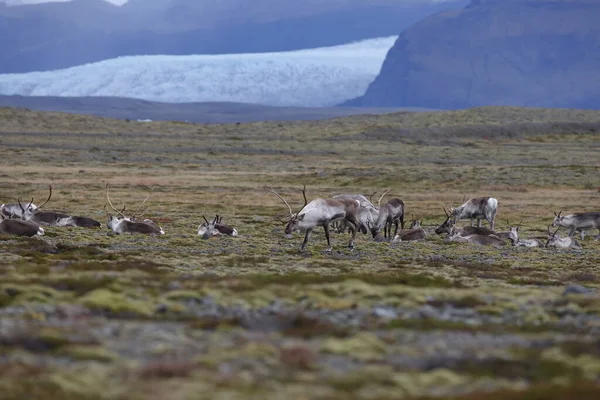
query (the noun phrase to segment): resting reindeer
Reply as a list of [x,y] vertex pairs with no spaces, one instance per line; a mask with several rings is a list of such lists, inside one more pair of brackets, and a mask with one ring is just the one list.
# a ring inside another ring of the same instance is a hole
[[[373,238],[377,238],[382,228],[384,229],[383,239],[388,240],[396,236],[398,229],[398,225],[400,224],[402,231],[404,228],[404,210],[405,212],[404,202],[398,198],[390,199],[382,208],[380,205],[382,198],[392,189],[388,189],[379,199],[378,202],[379,214],[376,222],[371,231]],[[392,224],[394,224],[395,228],[394,235],[392,236],[391,232]]]
[[33,222],[39,225],[62,226],[91,227],[100,227],[101,223],[88,217],[72,216],[61,212],[43,211],[40,209],[51,199],[52,193],[52,186],[49,184],[49,195],[45,202],[34,209],[32,206],[33,204],[33,200],[24,208],[19,198],[18,200],[18,204],[21,210],[22,219]]
[[148,219],[141,221],[135,221],[136,214],[150,197],[152,193],[152,188],[151,192],[132,215],[128,217],[123,214],[125,207],[120,211],[114,207],[109,197],[109,186],[107,182],[106,187],[106,197],[111,208],[118,214],[113,216],[106,211],[106,206],[103,208],[107,216],[107,227],[115,233],[117,234],[128,233],[154,234],[165,234],[162,228],[152,221]]
[[448,241],[466,242],[484,246],[490,245],[496,247],[506,246],[505,241],[494,235],[479,235],[475,234],[463,236],[453,227],[448,237]]
[[198,235],[201,235],[203,239],[207,239],[214,236],[226,235],[228,236],[237,237],[238,233],[236,229],[222,223],[222,217],[216,215],[214,219],[210,222],[203,216],[205,223],[201,224],[198,228]]
[[411,222],[409,229],[405,230],[401,230],[399,234],[395,235],[393,241],[391,242],[408,241],[413,241],[425,239],[427,235],[425,231],[421,227],[420,220],[415,220]]
[[26,221],[18,219],[6,219],[3,214],[1,214],[0,229],[0,234],[6,234],[20,236],[26,236],[31,237],[37,235],[44,235],[45,233],[43,229],[37,223],[30,221]]
[[332,247],[330,239],[329,223],[340,220],[345,220],[349,222],[352,235],[348,247],[354,248],[354,242],[357,230],[361,229],[362,233],[366,233],[366,228],[360,224],[356,217],[360,205],[359,201],[351,199],[330,199],[316,198],[309,203],[307,202],[305,187],[301,191],[304,198],[304,204],[297,213],[294,213],[288,203],[276,192],[268,187],[263,189],[274,194],[285,203],[289,210],[290,214],[284,232],[287,238],[291,237],[292,233],[297,230],[303,230],[306,232],[304,240],[299,251],[303,251],[309,239],[313,229],[318,226],[323,227],[328,245],[327,252],[331,251]]
[[474,235],[489,235],[497,233],[493,230],[485,227],[479,227],[467,226],[459,228],[455,226],[457,221],[456,217],[448,213],[444,207],[443,209],[446,215],[446,219],[441,225],[436,228],[435,233],[437,234],[441,234],[445,233],[450,234],[453,228],[455,228],[454,233],[458,233],[462,236]]
[[554,212],[555,217],[552,223],[552,227],[560,227],[569,228],[569,238],[574,235],[575,231],[579,231],[581,236],[581,240],[584,240],[585,230],[589,230],[598,229],[599,233],[595,238],[595,240],[600,240],[600,212],[591,212],[579,213],[561,216],[562,210],[558,214]]
[[456,208],[450,208],[449,214],[457,221],[464,219],[470,219],[470,226],[473,226],[473,219],[477,219],[477,226],[481,228],[481,219],[486,219],[490,224],[490,229],[494,231],[494,221],[497,211],[498,203],[497,199],[490,197],[481,197],[470,199],[462,205]]
[[[0,207],[0,216],[7,218],[19,218],[23,219],[24,217],[23,206],[17,203],[13,204],[2,204]],[[33,205],[33,199],[28,205],[25,211],[32,213],[36,211],[38,207],[34,203]]]
[[512,245],[518,247],[526,247],[530,248],[537,247],[543,248],[546,247],[545,243],[538,239],[534,238],[530,239],[526,239],[518,238],[517,240],[512,242]]
[[546,247],[552,247],[564,249],[582,249],[581,244],[576,240],[569,236],[562,238],[557,233],[560,228],[560,226],[553,234],[548,227],[548,239],[546,243]]

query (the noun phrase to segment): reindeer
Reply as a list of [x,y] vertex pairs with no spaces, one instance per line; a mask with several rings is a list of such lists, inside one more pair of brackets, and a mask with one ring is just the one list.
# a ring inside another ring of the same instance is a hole
[[546,247],[553,247],[563,249],[577,249],[581,250],[582,248],[581,244],[576,240],[569,236],[562,238],[557,233],[560,228],[559,226],[554,233],[550,232],[550,227],[548,227],[548,239],[546,243]]
[[598,229],[599,233],[595,238],[595,240],[600,240],[600,212],[591,212],[579,213],[561,216],[562,210],[558,214],[554,212],[555,217],[552,223],[553,227],[559,227],[569,228],[569,232],[568,236],[572,237],[576,231],[580,231],[581,240],[584,240],[585,230],[589,230]]
[[453,228],[448,238],[449,241],[466,242],[476,244],[481,246],[485,246],[490,245],[496,247],[506,246],[506,242],[498,237],[494,235],[479,235],[475,234],[463,236],[460,234],[456,228]]
[[0,223],[0,234],[6,234],[20,236],[26,236],[31,237],[36,235],[40,235],[40,236],[45,234],[44,230],[36,223],[31,221],[27,221],[18,219],[8,219],[2,214],[0,214],[1,218]]
[[132,215],[128,217],[123,214],[125,207],[120,211],[113,205],[109,197],[109,186],[107,182],[106,187],[106,196],[108,203],[117,214],[118,215],[112,215],[108,213],[105,205],[104,210],[107,216],[107,227],[115,233],[117,234],[126,233],[132,233],[150,234],[154,235],[159,234],[165,234],[164,230],[154,222],[148,219],[141,221],[135,221],[136,215],[137,213],[150,197],[153,189],[151,187],[151,192]]
[[530,248],[534,247],[538,247],[542,248],[546,247],[545,243],[538,239],[532,238],[534,239],[522,239],[520,238],[515,241],[512,242],[512,245],[518,247],[526,247]]
[[[0,216],[7,218],[17,218],[24,219],[23,207],[19,204],[15,203],[13,204],[2,204],[0,207]],[[36,211],[38,207],[33,202],[33,197],[32,200],[28,205],[26,211],[32,213]]]
[[[359,210],[357,216],[357,218],[361,224],[369,231],[372,229],[378,217],[379,211],[373,204],[371,201],[372,196],[378,192],[375,192],[370,195],[368,200],[364,195],[358,194],[345,194],[333,196],[333,199],[349,199],[358,200],[360,204]],[[344,220],[332,222],[330,227],[340,233],[345,232],[348,227],[348,223]]]
[[52,185],[49,185],[49,195],[45,202],[39,206],[33,208],[33,197],[29,204],[24,208],[19,198],[18,200],[18,205],[21,211],[21,218],[27,221],[30,221],[40,225],[61,226],[92,227],[100,227],[101,223],[91,218],[78,216],[72,216],[62,212],[42,211],[41,208],[51,199],[52,193]]
[[455,229],[455,233],[459,233],[461,236],[476,235],[483,235],[485,236],[495,234],[494,230],[484,227],[480,227],[466,226],[460,228],[456,227],[456,217],[449,213],[448,213],[444,207],[443,209],[446,215],[446,219],[441,225],[436,228],[435,233],[440,234],[445,233],[450,234],[453,228]]
[[327,252],[331,252],[332,248],[330,238],[329,223],[340,220],[345,220],[349,222],[352,235],[348,247],[353,250],[356,233],[359,228],[365,234],[366,230],[359,222],[356,216],[361,203],[357,200],[351,199],[329,199],[317,198],[308,203],[306,196],[306,185],[301,191],[304,198],[304,204],[297,213],[293,213],[292,209],[285,199],[272,189],[268,188],[263,188],[267,191],[276,195],[279,199],[283,201],[288,208],[290,214],[284,232],[286,238],[291,238],[294,231],[298,230],[302,230],[306,232],[304,240],[299,250],[303,251],[309,239],[313,229],[318,226],[322,226],[324,230],[328,245]]
[[499,232],[494,233],[495,236],[505,240],[507,239],[511,241],[511,243],[518,241],[518,236],[519,226],[514,227],[513,225],[513,227],[509,227],[509,231],[505,231]]
[[205,222],[198,227],[198,235],[201,235],[203,239],[207,239],[213,236],[228,235],[226,236],[238,237],[238,232],[236,229],[222,223],[222,217],[216,215],[212,222],[209,222],[203,214],[203,218]]
[[[377,238],[382,228],[384,229],[384,239],[388,240],[397,235],[399,221],[402,231],[404,228],[404,209],[405,211],[404,202],[398,198],[390,199],[382,208],[380,204],[383,197],[392,189],[389,189],[381,195],[378,201],[379,214],[376,222],[371,231],[373,238]],[[391,235],[391,229],[393,223],[395,227],[394,236]]]
[[491,230],[494,230],[494,221],[497,211],[498,203],[497,199],[490,197],[481,197],[470,199],[462,205],[456,208],[450,208],[450,215],[454,217],[456,221],[463,219],[470,219],[470,226],[473,226],[473,219],[477,219],[477,227],[481,227],[481,219],[485,219],[489,222]]

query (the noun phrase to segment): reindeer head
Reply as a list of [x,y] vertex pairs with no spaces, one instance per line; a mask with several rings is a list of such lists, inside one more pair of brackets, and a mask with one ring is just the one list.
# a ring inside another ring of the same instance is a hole
[[22,203],[21,202],[19,198],[18,200],[18,204],[21,210],[21,218],[27,220],[29,220],[34,215],[36,211],[45,205],[51,199],[52,193],[52,185],[48,185],[49,191],[49,195],[45,202],[39,206],[37,206],[33,203],[34,199],[32,198],[29,204],[24,208]]
[[275,194],[278,198],[282,200],[288,208],[290,214],[286,221],[286,226],[284,231],[286,238],[290,238],[293,232],[299,229],[299,224],[302,220],[305,214],[299,215],[300,212],[308,203],[306,195],[306,185],[304,185],[302,189],[295,189],[302,192],[304,200],[304,205],[294,214],[291,207],[283,197],[273,190],[265,187],[264,189],[269,192]]
[[[117,214],[113,216],[107,212],[108,220],[115,222],[124,219],[131,221],[135,221],[137,217],[138,218],[142,217],[145,213],[138,214],[141,210],[143,206],[151,196],[153,193],[154,187],[147,187],[150,189],[150,193],[148,195],[137,208],[130,216],[126,216],[124,213],[126,206],[119,210],[113,205],[109,197],[109,185],[107,182],[106,187],[106,197],[108,203],[111,207]],[[107,225],[109,228],[111,227]]]
[[199,225],[197,234],[202,236],[202,239],[208,239],[211,237],[219,234],[219,232],[215,227],[215,225],[219,222],[218,217],[218,216],[215,217],[212,222],[210,222],[206,219],[204,215],[202,216],[205,222],[203,224]]
[[409,228],[410,229],[414,229],[421,228],[421,220],[413,220],[410,225]]
[[548,227],[548,239],[546,243],[546,247],[555,247],[557,242],[561,239],[557,232],[560,228],[560,227],[555,230],[557,231],[552,232],[550,231],[550,227]]
[[444,207],[443,209],[444,211],[446,216],[446,220],[437,228],[436,227],[435,233],[438,234],[446,233],[450,234],[451,233],[451,229],[455,226],[456,222],[452,212],[452,207],[450,214]]
[[557,214],[555,211],[554,214],[555,216],[551,226],[554,227],[560,226],[561,224],[561,223],[565,217],[563,216],[561,216],[562,210]]

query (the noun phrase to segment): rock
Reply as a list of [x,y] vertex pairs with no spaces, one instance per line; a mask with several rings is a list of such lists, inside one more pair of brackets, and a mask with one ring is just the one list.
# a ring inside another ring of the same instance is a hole
[[564,297],[564,295],[573,294],[583,294],[592,292],[592,289],[585,287],[581,285],[570,285],[565,288],[565,289],[562,294]]

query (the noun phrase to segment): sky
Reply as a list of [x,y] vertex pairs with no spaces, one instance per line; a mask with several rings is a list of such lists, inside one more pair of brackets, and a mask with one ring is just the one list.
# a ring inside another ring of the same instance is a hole
[[[9,5],[32,4],[42,3],[53,2],[63,2],[72,1],[70,0],[0,0],[0,3],[6,3]],[[104,0],[106,1],[117,5],[121,5],[127,2],[127,0]]]

